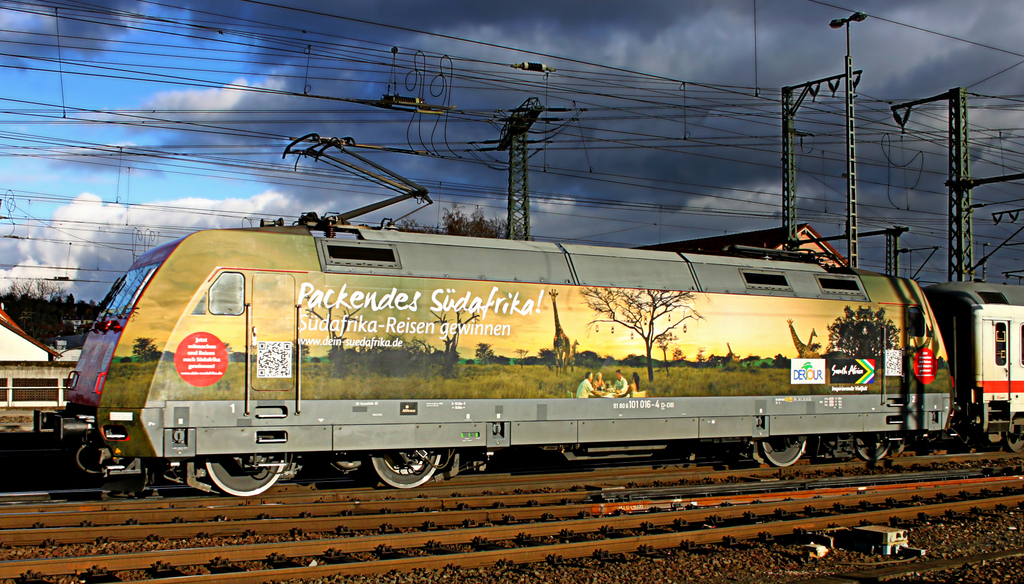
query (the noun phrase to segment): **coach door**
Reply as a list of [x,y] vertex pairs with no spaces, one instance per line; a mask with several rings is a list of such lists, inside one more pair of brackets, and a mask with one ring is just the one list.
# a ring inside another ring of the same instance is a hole
[[1008,390],[1011,403],[1011,414],[1024,410],[1024,327],[1018,315],[1015,315],[1015,320],[1010,322],[1010,339],[1014,354],[1011,358],[1009,375],[1010,381]]
[[1010,341],[1010,322],[1005,320],[985,320],[982,325],[982,360],[981,368],[982,383],[986,401],[999,400],[1008,400],[1011,377],[1012,357],[1012,349]]
[[[297,393],[297,355],[298,351],[296,334],[295,281],[291,274],[268,273],[256,273],[252,280],[251,337],[251,352],[250,377],[252,381],[253,397],[256,401],[269,400],[295,400]],[[279,413],[286,415],[291,408],[284,408]]]

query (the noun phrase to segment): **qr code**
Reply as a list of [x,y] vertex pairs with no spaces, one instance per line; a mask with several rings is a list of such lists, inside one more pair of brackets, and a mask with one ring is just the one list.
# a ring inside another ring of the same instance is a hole
[[902,377],[903,373],[903,351],[899,349],[894,350],[890,349],[885,351],[885,375],[893,377]]
[[258,341],[257,350],[256,374],[257,378],[292,378],[292,342],[280,342]]

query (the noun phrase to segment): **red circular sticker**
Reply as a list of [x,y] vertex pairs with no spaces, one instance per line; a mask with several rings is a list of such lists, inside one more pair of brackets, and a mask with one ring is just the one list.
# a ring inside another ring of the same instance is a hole
[[935,380],[937,366],[935,357],[933,351],[927,347],[922,349],[914,356],[913,369],[915,374],[921,383],[928,385]]
[[220,381],[226,371],[228,363],[228,352],[223,342],[213,334],[202,332],[191,334],[184,338],[179,345],[175,353],[175,368],[183,380],[194,386],[205,387]]

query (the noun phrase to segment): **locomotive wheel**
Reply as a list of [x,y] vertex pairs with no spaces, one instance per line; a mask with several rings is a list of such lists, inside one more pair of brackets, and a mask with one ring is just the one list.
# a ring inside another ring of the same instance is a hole
[[206,468],[213,483],[222,491],[227,494],[244,497],[259,495],[275,484],[289,463],[286,455],[256,455],[247,460],[239,456],[224,456],[206,460]]
[[864,461],[871,462],[875,462],[883,459],[888,455],[890,448],[890,444],[888,440],[885,436],[878,434],[865,434],[856,436],[855,441],[855,449],[857,457]]
[[377,454],[371,456],[372,465],[378,476],[385,483],[393,487],[405,489],[414,487],[424,484],[433,477],[441,462],[441,455],[433,451],[425,450],[416,450],[412,451],[394,451]]
[[758,444],[758,448],[761,458],[771,466],[780,467],[788,467],[798,461],[806,449],[806,436],[777,436],[762,440]]
[[1003,448],[1009,452],[1018,453],[1024,452],[1024,434],[1018,433],[1016,434],[1006,433],[1003,439]]

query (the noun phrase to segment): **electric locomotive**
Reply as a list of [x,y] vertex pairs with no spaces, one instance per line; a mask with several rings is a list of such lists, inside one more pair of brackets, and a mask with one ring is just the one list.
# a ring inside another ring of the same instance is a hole
[[432,235],[350,226],[337,218],[306,215],[293,225],[200,231],[146,252],[112,289],[82,351],[64,412],[37,415],[37,430],[58,432],[83,469],[140,489],[164,479],[241,496],[259,494],[315,456],[342,472],[367,470],[388,486],[407,488],[483,465],[494,452],[505,448],[542,447],[574,458],[675,447],[733,452],[784,467],[804,456],[880,458],[908,441],[926,439],[947,428],[953,403],[952,382],[935,317],[916,282],[862,271],[777,259],[767,249],[750,258]]

